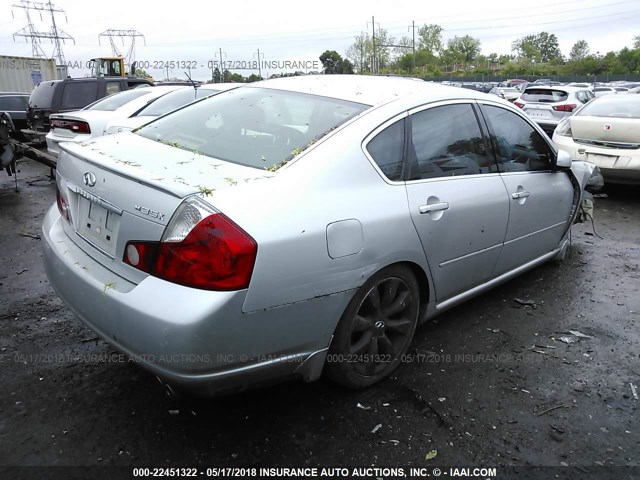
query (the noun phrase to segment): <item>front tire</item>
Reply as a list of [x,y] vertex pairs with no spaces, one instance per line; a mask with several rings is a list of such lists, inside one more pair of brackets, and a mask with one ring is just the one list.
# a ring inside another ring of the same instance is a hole
[[350,388],[361,388],[370,386],[392,373],[400,364],[409,347],[414,334],[418,319],[420,300],[419,286],[415,276],[407,266],[396,265],[385,268],[373,275],[357,292],[347,307],[338,324],[328,354],[326,367],[328,376],[337,383]]

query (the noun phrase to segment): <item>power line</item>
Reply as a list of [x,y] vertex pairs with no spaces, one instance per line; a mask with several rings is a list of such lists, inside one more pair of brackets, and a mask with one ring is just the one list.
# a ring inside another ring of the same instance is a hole
[[[12,5],[13,8],[18,8],[23,9],[27,18],[28,25],[13,34],[14,42],[16,37],[23,37],[30,40],[32,44],[32,56],[37,57],[48,57],[40,45],[42,39],[50,40],[54,45],[54,50],[52,55],[57,61],[58,65],[65,65],[64,57],[61,45],[66,40],[71,40],[75,43],[75,39],[63,31],[57,28],[55,16],[56,13],[64,13],[67,20],[65,11],[55,6],[50,0],[45,3],[39,3],[26,0],[21,0],[21,3]],[[35,26],[32,22],[30,12],[31,10],[40,12],[40,17],[42,21],[42,11],[49,12],[51,19],[51,28],[49,32],[37,31]]]
[[[98,35],[99,43],[101,37],[108,37],[112,50],[113,56],[124,56],[127,65],[132,65],[132,63],[135,59],[135,46],[137,37],[141,37],[146,47],[146,41],[144,35],[133,29],[124,30],[118,29],[112,29],[110,28]],[[115,43],[114,38],[121,38],[123,47],[125,46],[125,37],[130,39],[129,47],[125,56],[122,54]],[[132,76],[135,72],[131,72]]]

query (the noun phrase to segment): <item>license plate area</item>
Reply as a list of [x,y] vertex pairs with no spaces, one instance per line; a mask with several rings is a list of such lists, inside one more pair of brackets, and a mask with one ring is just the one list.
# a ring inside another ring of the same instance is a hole
[[107,208],[80,195],[78,197],[78,209],[79,217],[77,225],[77,233],[94,246],[105,253],[112,258],[115,258],[116,242],[122,214]]
[[587,161],[588,161],[597,165],[601,168],[613,168],[615,165],[619,157],[617,156],[604,155],[600,154],[587,153]]

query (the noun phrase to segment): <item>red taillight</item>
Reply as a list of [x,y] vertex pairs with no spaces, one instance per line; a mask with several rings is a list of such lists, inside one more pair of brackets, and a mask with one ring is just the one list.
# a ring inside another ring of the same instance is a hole
[[246,232],[221,213],[214,213],[201,220],[181,241],[143,242],[129,242],[126,247],[123,261],[127,264],[168,281],[195,288],[211,290],[236,290],[248,288],[257,252],[257,244]]
[[552,108],[557,111],[567,112],[571,112],[578,106],[574,104],[565,104],[567,105],[563,105],[553,106]]
[[55,119],[50,122],[52,128],[66,129],[76,133],[83,133],[90,134],[91,130],[89,124],[86,122],[81,121],[63,120]]
[[523,108],[524,106],[524,104],[520,102],[516,101],[514,101],[513,104],[520,108]]
[[69,206],[66,199],[62,194],[56,184],[56,199],[58,208],[61,215],[67,222],[71,223],[71,218]]

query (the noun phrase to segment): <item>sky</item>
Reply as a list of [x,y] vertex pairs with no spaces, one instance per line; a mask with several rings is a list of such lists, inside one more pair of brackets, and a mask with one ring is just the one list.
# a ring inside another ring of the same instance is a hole
[[[83,66],[92,57],[113,54],[109,39],[98,35],[109,29],[134,30],[145,36],[136,38],[135,56],[148,73],[158,80],[167,76],[183,78],[188,65],[193,79],[204,80],[211,78],[211,66],[222,57],[225,62],[245,69],[230,69],[245,76],[256,72],[250,63],[258,59],[269,62],[303,62],[313,70],[320,54],[326,50],[335,50],[342,55],[361,31],[371,32],[373,16],[376,27],[386,28],[393,37],[411,36],[410,25],[437,24],[444,28],[443,40],[468,34],[480,40],[482,53],[511,53],[511,43],[520,37],[545,31],[555,34],[565,57],[577,40],[587,40],[591,53],[604,53],[632,46],[633,37],[640,34],[640,0],[570,0],[480,1],[476,0],[430,1],[359,1],[291,1],[237,0],[221,2],[186,0],[175,1],[115,0],[94,3],[83,0],[55,0],[52,4],[66,13],[55,13],[57,27],[74,38],[75,42],[67,41],[62,46],[71,77],[82,77],[89,72]],[[31,44],[13,35],[28,24],[24,9],[15,7],[23,0],[0,0],[0,55],[32,56]],[[51,25],[50,13],[31,11],[31,19],[37,31],[50,31]],[[130,39],[115,38],[115,44],[125,55],[130,45]],[[40,45],[47,55],[53,54],[53,45],[44,39]],[[277,66],[260,70],[263,76],[281,71]],[[180,62],[175,68],[153,69],[171,61]]]

